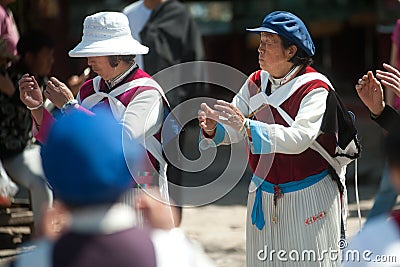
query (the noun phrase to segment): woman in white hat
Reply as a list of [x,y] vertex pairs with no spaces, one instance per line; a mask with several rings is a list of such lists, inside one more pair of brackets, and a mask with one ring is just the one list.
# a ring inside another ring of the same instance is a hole
[[[53,76],[48,83],[43,95],[50,100],[64,113],[72,109],[78,109],[88,112],[95,112],[97,107],[104,107],[109,110],[117,121],[123,123],[128,137],[137,140],[143,144],[148,154],[140,168],[140,172],[131,168],[135,186],[141,188],[151,185],[158,176],[163,197],[168,198],[165,171],[158,172],[156,167],[159,163],[161,171],[166,169],[166,163],[159,151],[160,145],[160,132],[163,124],[164,110],[168,104],[161,88],[150,76],[139,68],[134,62],[135,54],[148,54],[148,48],[132,38],[127,17],[123,13],[115,12],[100,12],[85,18],[82,41],[68,54],[72,57],[87,57],[88,64],[98,76],[84,83],[79,92],[76,99],[66,85]],[[35,137],[41,142],[46,142],[48,131],[54,119],[43,107],[43,98],[34,76],[27,74],[21,78],[19,84],[21,100],[31,111],[34,122],[34,128]]]

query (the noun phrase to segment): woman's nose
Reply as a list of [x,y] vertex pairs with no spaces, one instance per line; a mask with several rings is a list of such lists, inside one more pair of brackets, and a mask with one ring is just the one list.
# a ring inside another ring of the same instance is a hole
[[264,52],[264,48],[263,50],[262,45],[261,43],[258,48],[258,51],[260,54]]

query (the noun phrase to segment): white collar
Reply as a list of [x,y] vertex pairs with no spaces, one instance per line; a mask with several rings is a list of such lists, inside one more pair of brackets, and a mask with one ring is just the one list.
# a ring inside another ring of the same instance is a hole
[[261,88],[263,88],[263,91],[256,94],[251,97],[249,102],[251,111],[252,112],[256,111],[261,105],[267,104],[277,108],[293,94],[299,88],[303,85],[313,80],[320,80],[324,82],[334,91],[333,87],[328,79],[323,75],[317,72],[312,72],[301,75],[292,79],[283,85],[278,87],[274,93],[273,86],[271,86],[271,90],[272,94],[268,97],[265,93],[265,89],[269,80],[269,73],[263,71],[261,74]]
[[269,81],[270,81],[272,85],[277,86],[279,86],[283,78],[274,78],[271,76],[269,76]]
[[119,75],[118,76],[106,81],[105,82],[109,90],[110,89],[111,89],[119,83],[126,77],[127,77],[130,72],[136,67],[137,67],[136,63],[134,63],[124,72]]
[[[262,81],[262,85],[264,83],[264,87],[266,87],[261,89],[265,92],[268,85],[268,82],[271,82],[270,93],[272,94],[283,86],[287,84],[293,80],[298,74],[302,67],[302,65],[298,65],[300,66],[294,66],[284,77],[280,78],[276,78],[272,77],[269,73],[263,71],[261,77]],[[267,82],[266,83],[264,82],[263,81],[263,80]]]
[[135,226],[137,224],[136,215],[134,208],[121,203],[105,205],[84,208],[80,209],[74,210],[71,215],[71,223],[70,230],[74,232],[93,233],[103,233],[107,234],[125,230]]
[[272,85],[279,86],[281,86],[285,84],[291,80],[297,75],[299,70],[302,66],[303,65],[298,65],[300,66],[294,66],[284,77],[280,78],[273,78],[270,74],[269,79],[271,81]]

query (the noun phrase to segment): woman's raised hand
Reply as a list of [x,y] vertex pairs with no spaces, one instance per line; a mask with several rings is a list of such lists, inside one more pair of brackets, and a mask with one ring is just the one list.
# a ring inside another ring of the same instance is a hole
[[43,103],[43,98],[42,91],[36,80],[34,76],[30,76],[29,74],[26,74],[22,76],[22,77],[18,82],[20,94],[20,98],[21,100],[28,108],[33,109],[40,107]]

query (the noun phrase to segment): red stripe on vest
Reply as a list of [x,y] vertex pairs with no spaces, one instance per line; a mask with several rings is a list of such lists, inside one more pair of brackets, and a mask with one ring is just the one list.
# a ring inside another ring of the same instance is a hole
[[261,85],[261,70],[258,70],[250,75],[248,86],[249,91],[251,96],[255,95],[256,94],[260,91]]

